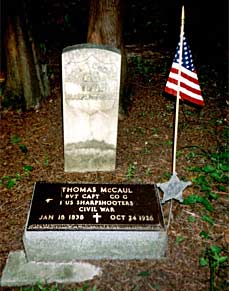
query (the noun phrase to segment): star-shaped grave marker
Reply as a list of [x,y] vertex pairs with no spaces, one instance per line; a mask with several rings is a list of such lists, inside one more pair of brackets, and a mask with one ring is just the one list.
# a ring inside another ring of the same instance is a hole
[[187,186],[191,185],[191,182],[187,181],[189,182],[180,181],[180,179],[178,178],[176,173],[174,173],[171,177],[169,181],[164,183],[157,183],[157,185],[163,192],[164,193],[163,198],[161,202],[162,204],[169,200],[174,199],[178,200],[179,202],[183,202],[182,192]]

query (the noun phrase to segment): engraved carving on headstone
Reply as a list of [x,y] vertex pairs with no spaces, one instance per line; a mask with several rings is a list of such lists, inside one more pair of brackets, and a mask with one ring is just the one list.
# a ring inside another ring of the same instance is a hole
[[121,56],[118,50],[110,50],[95,46],[82,45],[70,47],[65,49],[62,55],[63,87],[63,103],[64,133],[65,171],[78,171],[83,172],[97,170],[114,170],[115,166],[117,135],[118,109],[121,62]]

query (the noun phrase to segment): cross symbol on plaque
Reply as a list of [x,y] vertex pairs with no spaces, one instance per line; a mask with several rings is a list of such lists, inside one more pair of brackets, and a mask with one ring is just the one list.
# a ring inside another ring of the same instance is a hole
[[96,223],[99,223],[99,218],[103,217],[97,213],[94,215],[93,214],[93,218],[97,219],[96,220]]

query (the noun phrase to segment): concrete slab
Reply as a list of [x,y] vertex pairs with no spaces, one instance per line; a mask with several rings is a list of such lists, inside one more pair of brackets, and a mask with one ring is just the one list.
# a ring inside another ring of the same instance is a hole
[[72,283],[81,282],[93,279],[94,276],[102,274],[100,268],[88,263],[78,262],[59,263],[53,262],[41,262],[27,261],[25,255],[24,251],[17,251],[15,252],[10,252],[4,269],[2,275],[0,283],[1,286],[15,286],[36,285],[38,282],[47,284],[52,283]]

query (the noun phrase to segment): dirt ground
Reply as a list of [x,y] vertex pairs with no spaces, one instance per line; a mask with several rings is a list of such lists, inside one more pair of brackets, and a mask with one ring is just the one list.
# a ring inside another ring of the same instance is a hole
[[[16,185],[6,188],[6,178],[1,186],[0,225],[0,274],[4,266],[9,252],[22,249],[22,235],[31,199],[33,186],[36,181],[61,182],[130,183],[153,183],[164,182],[168,180],[171,172],[174,111],[175,100],[169,99],[162,95],[170,67],[172,58],[171,52],[159,51],[152,46],[141,47],[127,46],[129,64],[131,68],[130,89],[129,95],[130,103],[126,117],[120,118],[118,126],[117,163],[115,172],[71,173],[64,173],[61,97],[61,85],[59,57],[61,52],[57,50],[50,51],[50,66],[52,70],[51,96],[39,107],[29,112],[24,112],[2,109],[1,116],[1,159],[0,178],[7,176],[16,179]],[[201,219],[201,205],[197,204],[192,206],[180,204],[174,201],[173,206],[173,215],[168,231],[168,250],[166,258],[160,261],[150,260],[113,261],[109,260],[93,261],[94,264],[102,268],[102,275],[88,282],[89,289],[95,286],[102,291],[141,291],[158,290],[162,291],[181,290],[204,291],[209,290],[209,267],[199,267],[199,258],[203,254],[207,244],[214,243],[228,250],[228,240],[226,236],[228,225],[228,195],[223,191],[217,200],[212,202],[215,209],[213,216],[215,222],[213,226]],[[217,152],[226,143],[221,134],[228,125],[225,89],[225,81],[219,77],[219,73],[215,68],[208,65],[198,64],[203,96],[206,104],[201,110],[187,104],[180,105],[178,143],[177,172],[180,179],[192,180],[194,174],[187,168],[191,166],[204,166],[208,158],[202,152]],[[225,268],[216,279],[216,290],[223,290],[228,280]],[[183,192],[185,198],[192,193],[198,193],[198,189],[192,185]],[[203,230],[211,233],[211,241],[202,239],[199,233]],[[63,290],[74,287],[82,287],[84,283],[64,286]],[[166,224],[168,216],[167,204],[164,205],[164,212]],[[16,288],[2,288],[6,291],[20,289]],[[191,221],[189,217],[194,217],[195,221]],[[147,73],[143,67],[148,67]]]

